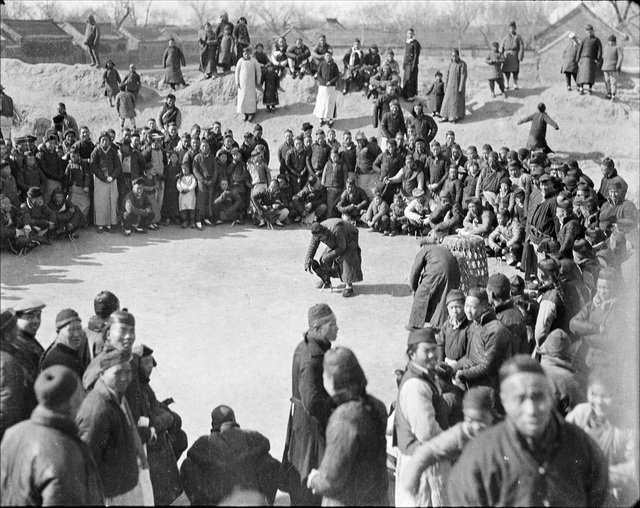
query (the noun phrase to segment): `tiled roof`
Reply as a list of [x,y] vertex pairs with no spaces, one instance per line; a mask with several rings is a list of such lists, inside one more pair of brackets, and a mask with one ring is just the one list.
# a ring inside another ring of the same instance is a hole
[[20,37],[28,39],[71,39],[71,36],[64,31],[55,23],[51,20],[19,20],[3,19],[1,23],[21,36]]
[[[114,26],[109,23],[98,23],[100,30],[100,37],[107,39],[127,39],[124,35],[116,30]],[[84,34],[86,26],[86,23],[82,22],[69,22],[69,26],[70,25],[77,31],[82,34]]]

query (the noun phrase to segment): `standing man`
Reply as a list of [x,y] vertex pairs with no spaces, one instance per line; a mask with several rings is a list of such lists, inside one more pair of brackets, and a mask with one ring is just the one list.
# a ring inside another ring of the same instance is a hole
[[27,419],[37,404],[33,387],[37,376],[39,363],[44,352],[43,348],[35,337],[41,323],[41,313],[46,304],[38,300],[22,300],[17,303],[14,308],[2,312],[0,336],[0,440],[8,427]]
[[443,121],[448,121],[455,123],[459,120],[465,117],[466,111],[465,97],[467,73],[467,63],[460,59],[459,52],[457,49],[453,49],[450,63],[447,69],[445,77],[445,95],[440,113]]
[[252,58],[252,48],[248,46],[243,49],[242,59],[237,62],[235,74],[235,81],[238,88],[237,112],[244,114],[244,121],[252,121],[257,111],[257,89],[260,88],[261,72],[260,65],[256,60]]
[[527,146],[528,150],[542,150],[544,154],[555,153],[548,145],[546,139],[547,125],[551,125],[555,130],[559,130],[559,126],[557,124],[546,112],[546,105],[543,103],[538,103],[538,112],[528,116],[518,121],[516,125],[520,125],[524,123],[531,122],[531,126]]
[[404,71],[403,82],[403,93],[406,100],[410,102],[414,101],[417,94],[418,80],[418,68],[421,45],[414,37],[414,28],[409,28],[407,32],[407,37],[404,56],[403,67]]
[[320,121],[320,126],[327,124],[331,127],[337,116],[336,91],[336,84],[340,76],[340,72],[338,66],[333,60],[333,51],[330,47],[324,54],[324,58],[319,64],[317,72],[315,76],[318,83],[318,91],[315,108],[313,113]]
[[[361,265],[361,251],[358,240],[359,232],[355,226],[341,219],[335,218],[326,220],[321,223],[315,222],[311,228],[312,238],[306,255],[304,269],[310,273],[315,272],[321,280],[315,285],[320,289],[331,288],[331,278],[339,278],[346,286],[342,293],[342,297],[351,297],[354,293],[352,284],[363,280]],[[321,242],[327,247],[318,260],[313,259]]]
[[158,115],[158,125],[162,131],[166,133],[170,124],[174,123],[179,130],[181,126],[182,117],[180,109],[175,104],[176,98],[174,94],[168,94],[165,100],[165,102]]
[[87,48],[92,63],[89,65],[92,67],[100,67],[100,63],[99,59],[98,50],[100,42],[100,29],[94,17],[91,13],[87,18],[85,32],[85,41],[84,43]]
[[326,426],[330,415],[329,396],[323,385],[323,365],[324,355],[331,347],[331,343],[336,340],[338,329],[336,317],[328,305],[321,302],[310,308],[308,314],[309,329],[294,351],[292,370],[292,402],[282,463],[285,467],[292,506],[321,506],[322,496],[313,495],[306,486],[309,473],[320,465],[324,451]]
[[617,40],[615,35],[611,34],[608,39],[608,44],[603,51],[603,59],[602,70],[604,75],[604,79],[607,91],[607,99],[614,101],[616,97],[617,89],[617,80],[620,73],[624,57],[623,48],[616,44]]
[[449,503],[459,506],[601,506],[606,505],[609,473],[606,460],[595,442],[576,426],[566,423],[554,410],[554,399],[549,382],[541,365],[529,356],[519,355],[504,363],[499,373],[501,400],[506,412],[506,419],[482,433],[466,446],[452,470],[448,483]]
[[0,113],[0,138],[7,140],[11,140],[11,129],[14,124],[14,120],[20,121],[21,120],[20,116],[15,108],[12,98],[4,92],[4,86],[0,84],[0,98],[1,102]]
[[588,93],[591,94],[593,85],[595,82],[596,73],[598,66],[602,61],[603,50],[601,40],[594,35],[594,27],[590,24],[586,26],[587,35],[580,44],[577,53],[577,58],[579,65],[578,75],[576,80],[579,92],[583,96],[585,92],[584,87],[588,84]]
[[506,79],[505,89],[509,90],[509,79],[513,73],[514,90],[519,90],[518,81],[520,62],[523,60],[525,47],[522,37],[516,33],[516,24],[513,20],[509,25],[509,32],[502,41],[501,48],[501,52],[505,58],[505,60],[502,66],[502,71]]
[[17,424],[8,431],[0,449],[1,464],[0,501],[2,505],[87,505],[104,505],[102,486],[96,464],[88,447],[79,439],[75,418],[84,398],[84,392],[78,376],[70,369],[61,365],[55,365],[44,370],[37,378],[35,384],[35,393],[38,403],[29,420]]

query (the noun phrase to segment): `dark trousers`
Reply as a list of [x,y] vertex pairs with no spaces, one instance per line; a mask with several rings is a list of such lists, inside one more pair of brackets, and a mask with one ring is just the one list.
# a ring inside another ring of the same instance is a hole
[[571,87],[571,79],[572,77],[577,86],[577,83],[576,79],[577,77],[577,72],[567,72],[563,73],[565,74],[566,83],[567,87]]
[[196,215],[196,211],[194,210],[181,210],[180,213],[181,219],[182,221],[187,223],[192,224],[195,222]]
[[336,206],[340,199],[343,190],[338,188],[328,187],[327,190],[327,205],[328,209],[327,214],[327,218],[336,218],[340,216],[339,212],[337,211]]
[[305,480],[305,484],[302,483],[299,473],[294,469],[289,476],[289,484],[290,506],[321,506],[322,500],[322,495],[313,495],[312,491],[306,488],[306,478]]
[[100,65],[99,57],[98,52],[98,48],[95,46],[89,45],[88,47],[87,45],[87,50],[91,59],[92,63],[99,67]]
[[123,173],[117,177],[118,200],[117,209],[117,214],[120,219],[124,211],[124,207],[125,197],[127,196],[128,192],[132,190],[131,173]]
[[123,228],[126,230],[130,230],[135,227],[147,228],[152,222],[155,216],[156,215],[152,212],[145,216],[136,215],[131,213],[124,212],[123,217]]
[[489,87],[492,94],[494,94],[495,86],[496,82],[502,94],[505,92],[504,86],[504,82],[503,78],[498,78],[500,79],[489,79]]
[[418,67],[412,68],[412,65],[404,65],[404,76],[403,93],[405,98],[412,98],[417,95],[418,79]]
[[513,76],[514,83],[517,83],[518,79],[519,72],[504,72],[504,76],[505,76],[507,80],[507,82],[510,78],[512,74]]

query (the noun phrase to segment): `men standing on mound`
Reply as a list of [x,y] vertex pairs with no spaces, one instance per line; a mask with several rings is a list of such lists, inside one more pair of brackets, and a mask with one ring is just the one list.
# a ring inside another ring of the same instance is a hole
[[[338,278],[347,285],[341,294],[345,297],[351,297],[354,293],[352,284],[363,280],[361,265],[361,251],[358,240],[359,233],[357,228],[351,224],[341,219],[334,218],[326,220],[321,223],[315,222],[311,228],[312,238],[305,259],[305,270],[311,273],[315,272],[321,280],[315,285],[320,289],[331,288],[331,278]],[[321,242],[327,247],[318,260],[313,259]]]

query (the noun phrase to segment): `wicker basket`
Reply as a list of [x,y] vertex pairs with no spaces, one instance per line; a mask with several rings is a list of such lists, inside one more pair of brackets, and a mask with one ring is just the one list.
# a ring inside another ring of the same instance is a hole
[[485,287],[488,281],[488,266],[484,240],[482,237],[475,235],[462,235],[459,234],[446,236],[442,241],[442,245],[448,248],[457,260],[460,269],[461,277],[461,288],[465,293],[470,288],[476,286]]

